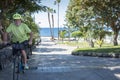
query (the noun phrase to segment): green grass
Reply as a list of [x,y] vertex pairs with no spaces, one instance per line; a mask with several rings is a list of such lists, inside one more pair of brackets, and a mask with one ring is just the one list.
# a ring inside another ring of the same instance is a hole
[[89,52],[102,53],[110,53],[108,54],[113,53],[119,53],[120,51],[120,46],[116,46],[112,47],[109,46],[109,47],[96,48],[79,48],[73,51],[76,52]]
[[101,48],[96,44],[95,43],[94,48],[91,48],[87,42],[74,42],[72,41],[70,42],[67,41],[59,44],[65,44],[71,46],[76,46],[77,49],[74,50],[74,52],[89,52],[102,53],[110,53],[108,54],[116,53],[120,53],[120,45],[116,46],[112,46],[114,45],[109,43],[104,43]]
[[86,42],[78,42],[74,41],[68,42],[70,41],[65,41],[63,42],[59,42],[59,44],[65,44],[71,46],[78,46],[83,45],[83,47],[88,47],[88,43]]
[[[75,46],[81,48],[90,48],[89,44],[88,43],[88,42],[83,41],[85,42],[78,42],[74,41],[68,42],[70,41],[65,41],[63,42],[59,42],[59,44],[65,44],[71,46]],[[109,43],[105,43],[101,46],[104,47],[112,47],[113,45]],[[99,48],[99,47],[95,42],[94,46]]]

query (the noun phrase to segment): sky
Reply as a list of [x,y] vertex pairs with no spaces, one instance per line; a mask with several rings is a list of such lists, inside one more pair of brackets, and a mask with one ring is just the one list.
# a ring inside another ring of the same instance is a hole
[[[41,27],[39,28],[49,27],[48,18],[47,12],[39,12],[34,14],[35,16],[35,20],[36,24],[37,24]],[[65,24],[65,20],[64,22],[65,18],[65,13],[66,15],[65,11],[66,12],[69,1],[70,0],[61,0],[59,10],[59,25],[60,27],[64,27],[63,24]],[[54,5],[54,1],[56,0],[41,0],[41,4],[52,8],[56,10],[56,13],[54,15],[54,26],[57,27],[58,20],[58,16],[57,12],[58,14],[57,5]]]

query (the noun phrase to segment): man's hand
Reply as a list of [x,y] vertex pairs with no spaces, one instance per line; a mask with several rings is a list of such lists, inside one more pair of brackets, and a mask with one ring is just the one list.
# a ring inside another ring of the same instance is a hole
[[27,44],[32,45],[32,41],[28,41],[30,42]]

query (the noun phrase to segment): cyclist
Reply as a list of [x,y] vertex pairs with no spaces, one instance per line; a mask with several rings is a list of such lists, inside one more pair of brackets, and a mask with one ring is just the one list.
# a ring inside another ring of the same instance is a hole
[[[7,39],[9,33],[10,35],[11,33],[11,40],[13,44],[12,48],[13,52],[13,55],[19,50],[17,49],[21,50],[22,56],[23,56],[24,68],[27,69],[30,67],[27,65],[27,55],[25,51],[25,46],[28,41],[29,46],[30,45],[32,44],[33,34],[31,30],[29,28],[25,23],[22,23],[21,18],[22,18],[20,14],[17,13],[13,15],[14,22],[10,24],[6,30],[6,32],[4,32],[4,36],[3,41],[4,39],[4,43],[5,45],[8,41],[8,37]],[[30,36],[28,36],[29,33]]]

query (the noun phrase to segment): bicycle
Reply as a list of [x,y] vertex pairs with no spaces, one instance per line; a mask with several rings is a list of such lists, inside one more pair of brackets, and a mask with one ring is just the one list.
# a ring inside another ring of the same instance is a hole
[[[20,73],[25,73],[25,71],[23,63],[23,57],[21,53],[21,49],[17,48],[19,44],[20,43],[8,43],[4,46],[13,46],[17,44],[18,44],[15,49],[15,52],[13,52],[13,80],[19,80],[19,77]],[[26,51],[27,55],[32,55],[32,49],[30,45],[29,46],[27,40],[25,43],[25,49],[27,50],[28,48],[28,51]]]
[[[13,80],[19,80],[19,77],[20,73],[24,73],[25,71],[23,63],[23,57],[21,53],[21,47],[20,49],[21,43],[17,42],[15,43],[13,43],[11,44],[13,48]],[[28,41],[25,41],[24,44],[25,47],[28,46]],[[22,44],[22,46],[23,46],[23,45]]]
[[19,75],[22,71],[23,74],[25,71],[23,64],[23,62],[21,52],[19,49],[18,51],[15,55],[14,53],[13,60],[13,80],[19,80]]

